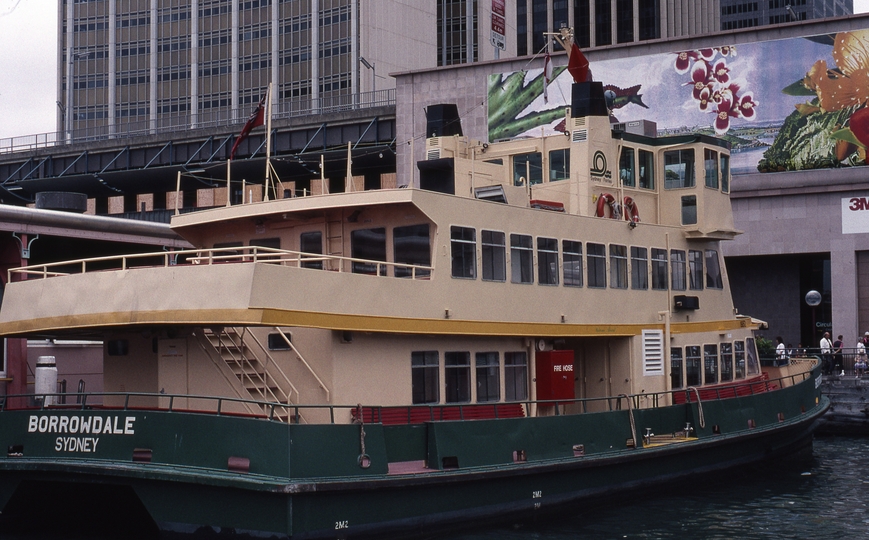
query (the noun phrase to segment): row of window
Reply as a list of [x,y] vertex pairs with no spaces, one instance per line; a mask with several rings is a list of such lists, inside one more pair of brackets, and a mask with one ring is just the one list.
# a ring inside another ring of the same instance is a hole
[[[652,248],[585,242],[585,265],[583,265],[583,242],[575,240],[561,240],[561,248],[559,252],[559,240],[554,238],[536,237],[537,283],[544,285],[558,285],[561,281],[565,287],[584,287],[584,267],[587,287],[606,288],[608,275],[610,288],[627,289],[630,282],[630,288],[639,290],[652,289],[701,290],[705,287],[716,289],[723,289],[721,269],[717,250],[687,250]],[[505,282],[507,278],[507,234],[501,231],[481,230],[479,247],[481,276],[483,281]],[[477,258],[478,249],[476,228],[451,226],[451,274],[453,278],[476,279],[478,271]],[[510,255],[509,266],[511,283],[535,283],[534,238],[529,235],[511,233],[509,247]]]
[[[504,402],[526,400],[528,395],[528,370],[527,353],[523,351],[503,353],[503,386],[502,375],[501,353],[492,351],[476,352],[473,356],[467,351],[448,351],[443,353],[444,403],[497,402],[502,400],[502,385]],[[412,404],[434,404],[441,403],[441,372],[439,351],[413,351],[411,358]]]
[[714,344],[697,345],[671,348],[671,387],[675,389],[730,382],[759,374],[760,369],[752,337],[747,340]]

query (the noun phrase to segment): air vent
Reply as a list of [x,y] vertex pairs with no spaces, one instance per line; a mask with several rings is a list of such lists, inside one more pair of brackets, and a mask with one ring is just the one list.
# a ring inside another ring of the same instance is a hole
[[577,130],[573,131],[572,142],[582,142],[587,141],[588,133],[586,129]]
[[506,196],[504,192],[503,186],[499,185],[487,186],[475,188],[475,196],[477,199],[503,203],[507,203]]
[[659,330],[643,330],[642,332],[644,376],[656,375],[664,374],[664,353],[663,332]]
[[440,159],[440,148],[436,148],[428,150],[426,159],[431,160]]
[[574,127],[585,127],[586,125],[586,117],[581,117],[577,118],[574,118]]

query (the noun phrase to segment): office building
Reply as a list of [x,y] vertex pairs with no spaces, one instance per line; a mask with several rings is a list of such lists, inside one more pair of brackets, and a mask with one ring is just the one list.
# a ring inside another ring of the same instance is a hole
[[721,30],[727,30],[745,28],[840,16],[853,14],[853,0],[720,0]]

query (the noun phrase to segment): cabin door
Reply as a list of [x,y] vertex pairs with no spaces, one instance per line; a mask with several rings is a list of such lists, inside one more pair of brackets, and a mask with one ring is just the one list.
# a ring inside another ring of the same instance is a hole
[[[160,393],[189,395],[188,372],[187,343],[185,339],[159,339],[158,344],[158,388]],[[173,407],[188,408],[187,399],[176,398],[173,402]],[[168,398],[164,398],[166,402],[160,404],[168,406]]]

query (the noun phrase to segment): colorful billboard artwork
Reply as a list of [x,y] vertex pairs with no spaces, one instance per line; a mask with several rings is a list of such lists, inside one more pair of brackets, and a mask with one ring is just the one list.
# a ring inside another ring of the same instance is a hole
[[[869,75],[869,29],[835,34],[752,43],[743,45],[602,61],[590,63],[594,80],[601,81],[613,100],[612,121],[625,122],[644,119],[656,122],[660,134],[704,133],[721,136],[732,143],[732,167],[734,174],[865,165],[869,134]],[[490,75],[488,82],[488,113],[490,141],[563,131],[564,107],[570,103],[572,79],[563,67],[555,69],[544,100],[544,77],[541,69]]]

